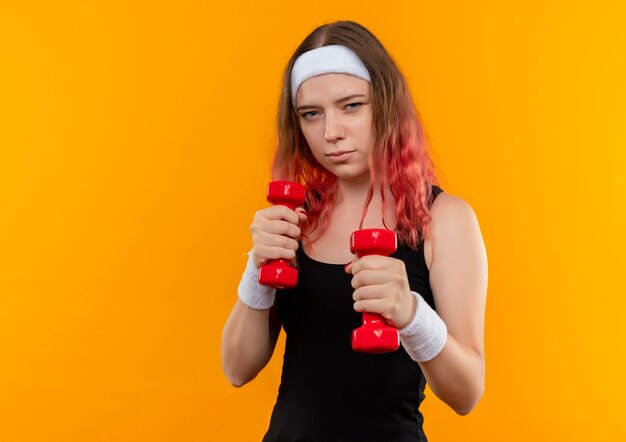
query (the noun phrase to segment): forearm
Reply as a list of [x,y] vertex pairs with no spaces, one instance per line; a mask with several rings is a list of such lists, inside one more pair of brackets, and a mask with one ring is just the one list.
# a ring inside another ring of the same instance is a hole
[[461,415],[468,414],[475,406],[483,395],[484,390],[485,368],[484,360],[470,347],[461,343],[448,333],[445,345],[439,354],[429,361],[419,362],[421,368],[431,389],[435,395]]
[[254,310],[246,306],[238,299],[225,324],[222,335],[221,354],[223,371],[233,386],[239,387],[252,380],[265,366],[271,357],[275,346],[278,331],[272,331],[270,324],[270,310]]

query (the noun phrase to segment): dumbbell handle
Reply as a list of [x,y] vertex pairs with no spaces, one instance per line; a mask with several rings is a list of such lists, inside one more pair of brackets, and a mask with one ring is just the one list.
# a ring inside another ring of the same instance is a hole
[[367,326],[374,326],[379,324],[388,325],[386,321],[383,316],[380,315],[375,313],[366,312],[362,312],[362,325]]
[[[355,351],[367,353],[383,353],[395,351],[399,348],[400,343],[398,330],[388,324],[382,315],[368,312],[362,312],[362,326],[354,330],[352,334],[352,347]],[[386,256],[393,254],[397,249],[397,239],[395,232],[385,229],[364,229],[353,232],[351,239],[351,252],[359,257],[376,254]]]
[[[259,283],[279,289],[287,289],[294,288],[297,284],[298,278],[298,274],[297,270],[289,265],[289,261],[285,259],[279,259],[275,260],[271,260],[259,268]],[[287,181],[273,181],[268,184],[267,191],[267,200],[275,205],[283,205],[292,210],[303,204],[305,197],[305,187],[299,183]]]

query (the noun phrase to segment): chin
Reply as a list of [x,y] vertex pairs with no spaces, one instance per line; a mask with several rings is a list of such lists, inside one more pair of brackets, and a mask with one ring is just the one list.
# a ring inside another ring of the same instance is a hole
[[365,180],[369,181],[370,177],[369,171],[361,172],[355,172],[351,173],[347,171],[343,172],[339,171],[340,172],[330,171],[339,179],[350,181],[358,181]]

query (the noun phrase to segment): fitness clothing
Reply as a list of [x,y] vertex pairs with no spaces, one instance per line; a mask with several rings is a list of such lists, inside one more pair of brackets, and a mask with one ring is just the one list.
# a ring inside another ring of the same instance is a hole
[[[353,351],[351,347],[352,330],[361,326],[361,314],[353,310],[351,274],[345,273],[343,264],[322,263],[307,256],[300,245],[297,254],[299,269],[299,286],[290,290],[276,290],[276,306],[286,334],[286,342],[280,387],[264,442],[377,441],[403,442],[427,441],[423,428],[423,417],[418,408],[424,398],[425,378],[418,363],[411,359],[402,346],[397,351],[383,354],[366,354]],[[422,241],[415,252],[402,242],[392,257],[402,260],[405,264],[411,290],[419,292],[431,307],[435,308]],[[443,190],[433,185],[433,200]]]

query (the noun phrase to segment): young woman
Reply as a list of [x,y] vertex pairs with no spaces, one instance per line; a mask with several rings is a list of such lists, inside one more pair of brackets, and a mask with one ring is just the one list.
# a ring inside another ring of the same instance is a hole
[[[224,327],[222,339],[222,361],[225,374],[233,385],[241,386],[254,379],[271,358],[281,327],[287,335],[280,389],[264,441],[426,441],[420,407],[427,381],[434,394],[462,416],[472,411],[485,390],[484,319],[487,285],[487,257],[478,222],[472,208],[463,200],[439,189],[419,118],[401,72],[376,37],[358,23],[343,21],[320,26],[307,36],[290,59],[285,70],[278,117],[278,141],[272,178],[303,183],[308,191],[303,206],[294,211],[280,204],[257,211],[250,227],[253,245],[238,291],[238,299]],[[352,330],[361,325],[361,312],[378,313],[399,330],[401,345],[397,351],[381,354],[353,352],[350,343]],[[357,257],[350,252],[351,232],[364,228],[384,228],[396,231],[399,246],[395,254]],[[278,290],[258,284],[258,270],[267,260],[290,259],[300,269],[297,288]]]

